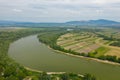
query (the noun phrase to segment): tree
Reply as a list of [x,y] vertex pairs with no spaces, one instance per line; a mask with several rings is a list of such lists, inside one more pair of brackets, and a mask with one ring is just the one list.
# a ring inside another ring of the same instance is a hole
[[62,80],[69,80],[69,76],[66,72],[65,74],[62,74],[61,77]]
[[2,66],[0,66],[0,76],[3,76],[3,72],[4,70]]
[[49,74],[48,76],[46,72],[42,72],[44,73],[41,73],[39,79],[42,80],[51,80],[51,78]]
[[7,80],[20,80],[18,78],[12,75],[10,75],[10,76],[5,79]]
[[118,58],[117,62],[120,63],[120,58]]
[[3,77],[0,77],[0,80],[7,80]]
[[89,74],[85,74],[83,78],[81,79],[84,80],[95,80],[97,79],[93,76]]

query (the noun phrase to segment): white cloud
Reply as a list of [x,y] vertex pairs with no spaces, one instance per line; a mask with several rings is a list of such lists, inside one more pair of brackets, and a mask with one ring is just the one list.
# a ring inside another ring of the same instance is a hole
[[12,9],[12,11],[17,12],[22,12],[22,10],[20,9]]
[[106,4],[108,2],[105,0],[93,0],[93,3],[96,4],[103,5],[101,4]]
[[[114,19],[115,16],[116,18],[115,19],[120,20],[119,18],[120,10],[120,0],[0,0],[0,15],[1,19],[3,19],[10,18],[12,15],[12,19],[17,20],[21,19],[19,18],[25,18],[20,20],[22,20],[28,21],[26,20],[41,21],[42,23],[43,19],[47,21],[65,21],[69,19],[71,20],[74,19],[72,20],[90,19],[107,18],[109,18]],[[58,20],[59,19],[61,20]]]
[[96,12],[100,15],[105,11],[103,10],[96,10]]

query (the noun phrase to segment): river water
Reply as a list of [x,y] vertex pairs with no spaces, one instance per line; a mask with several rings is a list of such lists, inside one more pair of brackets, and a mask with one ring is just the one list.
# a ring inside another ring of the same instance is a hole
[[97,77],[97,80],[120,80],[120,66],[113,65],[99,62],[92,60],[81,58],[74,57],[59,53],[54,51],[50,49],[45,45],[39,42],[38,38],[37,40],[37,35],[33,35],[31,36],[25,37],[20,39],[16,41],[11,44],[8,52],[9,56],[17,62],[27,67],[37,70],[51,72],[70,72],[79,73],[81,74],[88,73],[92,74]]

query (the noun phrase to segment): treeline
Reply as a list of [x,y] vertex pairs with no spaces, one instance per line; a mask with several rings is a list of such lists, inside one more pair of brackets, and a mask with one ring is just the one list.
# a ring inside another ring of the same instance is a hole
[[60,77],[61,79],[59,80],[96,80],[96,78],[90,74],[81,75],[72,73],[64,73],[66,74],[61,74]]
[[113,39],[112,34],[110,37],[100,34],[96,34],[99,36],[97,37],[101,37],[105,40],[111,41],[115,41],[109,45],[113,46],[117,46],[120,47],[120,39],[114,38]]
[[107,40],[112,41],[117,40],[111,36],[110,37],[103,34],[97,34],[99,38],[100,37],[104,39],[102,40]]
[[115,56],[108,55],[104,56],[106,55],[98,56],[97,57],[95,56],[97,53],[97,51],[94,52],[93,52],[86,54],[82,53],[81,55],[87,57],[96,58],[98,59],[111,61],[113,62],[120,63],[120,58],[118,58]]
[[99,59],[106,60],[114,62],[120,63],[120,58],[115,57],[117,56],[112,56],[108,55],[106,56],[101,56],[97,58]]
[[117,46],[120,47],[120,41],[116,41],[118,42],[114,42],[109,45],[113,46]]
[[120,58],[115,57],[117,56],[112,56],[108,55],[104,56],[104,55],[96,57],[95,54],[96,56],[97,52],[87,53],[89,54],[83,53],[81,53],[75,52],[71,50],[60,49],[58,49],[67,53],[70,53],[75,55],[87,57],[101,59],[102,60],[106,60],[118,63],[120,63]]
[[57,43],[57,39],[58,39],[60,35],[62,35],[66,33],[66,30],[62,29],[54,31],[49,31],[42,34],[39,34],[38,37],[40,42],[45,43],[45,44],[50,46],[52,48],[59,50],[61,47],[56,44]]
[[46,74],[48,73],[42,72],[44,73],[40,75],[40,79],[38,80],[96,80],[96,78],[90,74],[79,75],[79,74],[70,73],[56,74],[55,75],[51,77],[51,75]]

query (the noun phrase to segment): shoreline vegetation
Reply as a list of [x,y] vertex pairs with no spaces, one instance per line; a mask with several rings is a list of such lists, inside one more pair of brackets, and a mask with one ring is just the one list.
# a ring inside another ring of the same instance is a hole
[[74,57],[83,58],[89,60],[93,60],[99,62],[110,64],[115,65],[119,65],[120,67],[120,64],[115,62],[113,62],[106,60],[102,60],[95,58],[88,57],[77,55],[72,54],[61,51],[57,50],[54,49],[49,46],[48,47],[48,48],[58,53],[64,54],[70,56]]
[[[116,59],[118,58],[115,56],[106,55],[105,57],[104,55],[97,57],[91,56],[88,54],[81,53],[75,52],[69,49],[70,50],[67,50],[62,47],[58,45],[57,44],[57,40],[60,36],[66,34],[64,33],[68,33],[64,31],[58,31],[56,32],[52,32],[51,34],[47,33],[42,35],[38,35],[39,41],[47,45],[47,46],[55,51],[60,52],[58,53],[63,53],[70,56],[78,57],[85,58],[90,60],[94,60],[99,62],[111,64],[116,65],[120,65],[119,62],[120,64],[120,58]],[[109,40],[110,39],[111,41],[111,38],[109,38],[105,36],[102,38]],[[99,35],[97,36],[102,36],[100,35]],[[48,38],[49,35],[49,40]],[[76,32],[78,32],[77,30]]]
[[25,37],[31,35],[41,33],[39,34],[44,34],[48,32],[51,32],[60,30],[62,29],[55,30],[57,29],[45,28],[38,28],[36,29],[29,29],[13,30],[9,30],[9,29],[2,31],[0,31],[0,80],[71,80],[69,79],[74,80],[84,80],[88,79],[92,80],[96,80],[96,78],[90,74],[85,74],[80,76],[80,74],[69,73],[57,72],[59,73],[53,72],[40,72],[42,71],[38,72],[38,71],[33,69],[27,68],[17,63],[12,59],[8,56],[8,53],[9,45],[13,42],[23,37]]

